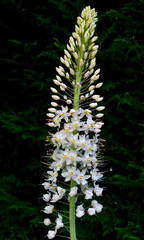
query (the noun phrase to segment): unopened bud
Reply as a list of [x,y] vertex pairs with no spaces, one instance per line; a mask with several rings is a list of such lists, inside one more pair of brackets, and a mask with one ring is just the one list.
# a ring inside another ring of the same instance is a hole
[[90,72],[88,70],[84,75],[85,79],[86,78],[89,76]]
[[60,97],[56,95],[52,95],[52,98],[55,100],[59,100],[60,98]]
[[61,84],[60,86],[63,88],[67,88],[66,84],[62,83]]
[[68,100],[66,100],[67,105],[68,104],[72,104],[72,102],[69,98]]
[[74,75],[74,71],[71,67],[70,70],[71,75]]
[[51,105],[55,107],[57,107],[59,105],[55,102],[51,102]]
[[85,99],[84,95],[81,95],[80,98],[80,100],[84,100]]
[[94,89],[95,87],[95,85],[91,85],[88,90],[90,91]]
[[61,76],[56,75],[56,79],[60,82],[62,82],[61,78],[59,77]]
[[52,88],[50,88],[53,93],[58,93],[58,91],[54,88],[50,87]]
[[64,48],[64,52],[68,58],[71,58],[71,56],[67,50],[65,49]]
[[53,113],[57,111],[55,108],[48,108],[48,111]]
[[56,116],[52,113],[47,113],[46,115],[51,118],[54,118]]
[[94,94],[94,90],[91,90],[90,93],[90,95],[93,95]]
[[75,51],[74,56],[77,60],[78,59],[78,55]]
[[90,108],[91,106],[92,108],[97,106],[97,103],[93,103],[89,104]]
[[98,109],[96,110],[101,111],[105,109],[105,107],[104,106],[100,106],[96,108]]
[[56,67],[56,71],[58,72],[60,76],[65,76],[64,72],[60,70],[60,69]]
[[48,126],[53,127],[56,125],[53,123],[47,123]]
[[96,99],[95,100],[101,96],[99,95],[94,95],[93,94],[92,99]]
[[59,81],[54,79],[53,81],[56,85],[60,85],[60,82]]
[[100,97],[95,100],[98,102],[99,102],[103,100],[103,97]]
[[96,85],[96,88],[100,88],[103,84],[103,82],[99,83]]
[[103,117],[105,115],[102,113],[98,114],[97,113],[96,117],[99,118]]

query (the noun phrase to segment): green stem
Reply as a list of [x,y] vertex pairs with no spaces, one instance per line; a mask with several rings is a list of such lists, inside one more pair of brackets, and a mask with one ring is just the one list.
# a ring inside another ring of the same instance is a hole
[[[69,213],[70,229],[70,239],[72,240],[76,240],[76,233],[75,218],[75,196],[71,197],[70,198],[70,206]],[[71,183],[70,187],[72,188],[72,187],[76,186],[76,185],[75,181],[71,179]]]
[[[74,89],[74,104],[73,108],[76,110],[80,109],[79,108],[79,104],[80,90],[81,86],[80,88],[81,80],[81,72],[82,70],[80,64],[80,60],[82,56],[82,50],[80,50],[79,58],[78,60],[78,64],[76,72],[76,83]],[[75,201],[76,197],[74,196],[72,197],[70,197],[69,215],[70,227],[70,240],[77,240],[76,236],[76,232],[75,215]],[[71,188],[76,186],[76,182],[72,179],[71,180],[70,186]]]

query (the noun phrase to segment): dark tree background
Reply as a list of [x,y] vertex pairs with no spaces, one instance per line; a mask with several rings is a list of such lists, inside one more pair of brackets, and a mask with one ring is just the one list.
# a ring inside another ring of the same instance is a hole
[[102,184],[106,188],[100,201],[104,206],[104,210],[95,217],[85,216],[83,220],[77,221],[77,234],[79,240],[144,240],[144,217],[142,209],[144,198],[144,160],[143,156],[144,146],[144,100],[143,96],[144,88],[144,46],[143,42],[144,18],[144,0],[118,1],[108,1],[64,0],[60,1],[50,0],[0,0],[0,58],[1,64],[0,77],[1,81],[0,92],[0,123],[1,127],[0,144],[0,240],[42,240],[47,235],[47,230],[42,223],[45,216],[42,211],[44,204],[41,198],[44,191],[41,185],[44,179],[44,172],[43,157],[46,153],[45,144],[45,139],[48,129],[45,125],[47,109],[50,105],[50,86],[56,73],[55,69],[60,63],[59,59],[63,54],[63,50],[68,41],[69,37],[74,30],[76,19],[86,5],[90,5],[96,9],[99,18],[97,29],[99,49],[97,56],[97,67],[101,67],[101,79],[104,83],[100,94],[105,97],[103,103],[106,107],[104,120],[105,124],[102,130],[102,138],[106,140],[105,145],[104,157],[107,161],[105,178]]

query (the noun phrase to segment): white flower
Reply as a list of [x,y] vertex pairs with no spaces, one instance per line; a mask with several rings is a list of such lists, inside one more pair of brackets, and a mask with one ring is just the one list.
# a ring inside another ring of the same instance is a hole
[[96,212],[99,213],[102,211],[103,206],[100,204],[98,204],[95,208]]
[[69,154],[67,158],[66,163],[67,165],[74,164],[72,165],[76,166],[76,161],[77,163],[80,159],[77,155],[77,151],[75,151],[71,149],[70,148]]
[[95,211],[96,212],[95,208],[88,208],[88,214],[91,215],[95,215]]
[[58,116],[59,114],[60,118],[61,119],[65,119],[66,122],[68,122],[68,118],[70,115],[70,113],[68,111],[68,107],[66,106],[67,107],[61,106],[62,108],[62,110],[59,110],[56,112]]
[[50,202],[56,202],[61,199],[61,196],[57,193],[55,193],[55,195],[54,193]]
[[101,196],[103,191],[103,188],[100,188],[99,185],[95,185],[94,190],[94,194],[95,192],[96,196]]
[[88,146],[90,142],[91,141],[87,138],[86,137],[85,135],[80,135],[79,138],[78,144],[79,148],[84,149],[82,150],[87,150],[88,148]]
[[85,193],[85,199],[91,199],[93,195],[93,188],[90,188],[86,190]]
[[84,211],[83,205],[78,205],[80,206],[77,206],[76,212],[76,216],[79,218],[83,216],[85,213],[85,209]]
[[94,169],[90,171],[92,179],[92,180],[96,181],[100,180],[103,176],[104,175],[99,172],[98,173],[98,169],[94,168],[96,169]]
[[48,226],[49,224],[50,226],[51,222],[49,218],[45,218],[47,219],[44,219],[44,225]]
[[73,180],[75,177],[76,168],[74,167],[67,167],[67,171],[63,171],[61,174],[65,179],[65,181],[69,181],[72,177]]
[[91,205],[96,211],[98,213],[102,211],[103,206],[100,204],[95,200],[94,199],[91,203]]
[[47,202],[49,202],[51,196],[50,192],[49,194],[44,194],[43,196],[43,200]]
[[56,182],[58,174],[56,171],[47,171],[48,175],[49,175],[48,178],[50,181],[55,182]]
[[76,187],[72,187],[70,190],[69,196],[71,197],[76,195],[77,193],[78,187],[74,186]]
[[52,205],[48,205],[50,206],[46,206],[44,209],[44,213],[49,214],[51,214],[53,212],[54,206]]
[[86,180],[90,178],[90,175],[85,175],[86,171],[86,169],[85,169],[81,171],[78,169],[77,169],[75,173],[75,176],[72,178],[79,184],[85,185],[87,182]]
[[62,221],[62,217],[59,213],[58,216],[58,218],[56,220],[56,229],[58,229],[62,227],[64,227],[64,225]]
[[71,145],[76,146],[77,146],[79,142],[78,140],[78,136],[79,134],[78,133],[74,135],[72,132],[71,134],[69,134],[67,138],[68,142],[68,146],[73,146]]
[[45,190],[48,190],[50,186],[50,183],[49,182],[45,182],[42,184]]
[[57,189],[58,193],[61,198],[63,197],[66,191],[64,188],[58,186]]
[[57,232],[53,230],[49,230],[47,235],[48,239],[53,239],[55,237],[56,233]]

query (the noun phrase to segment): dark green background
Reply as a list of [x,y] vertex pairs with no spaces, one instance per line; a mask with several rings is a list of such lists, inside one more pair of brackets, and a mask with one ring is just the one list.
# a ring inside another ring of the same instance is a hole
[[44,179],[44,172],[43,157],[46,153],[45,144],[45,138],[49,129],[45,126],[47,109],[50,105],[50,87],[56,74],[55,67],[60,64],[59,58],[63,55],[63,50],[68,42],[69,37],[74,30],[77,17],[85,6],[90,5],[96,9],[99,19],[96,30],[98,37],[99,51],[97,55],[97,67],[101,69],[101,81],[105,82],[99,93],[105,98],[102,104],[106,106],[104,119],[105,124],[103,128],[101,137],[106,140],[105,145],[104,157],[107,161],[105,178],[101,185],[105,187],[103,195],[99,200],[104,206],[104,210],[95,217],[85,216],[83,220],[77,222],[77,232],[78,240],[144,240],[144,217],[142,209],[144,193],[144,161],[143,157],[144,123],[143,119],[144,113],[144,100],[143,96],[144,84],[144,47],[142,35],[144,31],[144,0],[120,1],[100,1],[65,0],[61,1],[47,0],[0,0],[0,77],[1,81],[0,88],[0,123],[1,127],[0,144],[0,240],[37,240],[46,239],[47,230],[42,223],[45,216],[42,211],[45,205],[41,198],[44,191],[41,185]]

